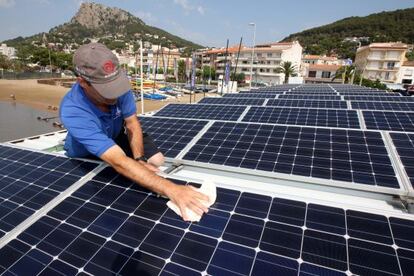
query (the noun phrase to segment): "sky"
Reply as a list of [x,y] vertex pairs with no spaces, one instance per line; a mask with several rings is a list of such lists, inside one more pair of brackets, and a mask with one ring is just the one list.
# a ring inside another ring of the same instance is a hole
[[[253,1],[243,0],[97,0],[93,1],[107,6],[121,8],[142,19],[146,24],[158,27],[179,36],[202,45],[220,47],[225,45],[228,38],[231,46],[239,43],[241,37],[243,37],[243,44],[252,45],[254,28],[248,23],[256,23],[256,43],[274,42],[282,39],[290,34],[314,27],[331,23],[337,20],[352,16],[364,16],[374,13],[414,7],[414,0],[345,0],[341,1],[323,0],[297,0],[293,1],[279,0],[257,0]],[[0,0],[0,41],[21,36],[29,36],[37,33],[49,31],[51,28],[69,21],[77,12],[83,0]]]

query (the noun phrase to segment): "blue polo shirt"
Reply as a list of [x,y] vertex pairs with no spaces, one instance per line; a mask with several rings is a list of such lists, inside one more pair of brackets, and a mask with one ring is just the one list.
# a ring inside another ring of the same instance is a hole
[[110,112],[103,112],[89,100],[79,83],[76,83],[63,99],[60,106],[60,117],[62,122],[68,131],[64,147],[66,154],[70,157],[84,157],[91,154],[99,157],[107,150],[115,144],[114,140],[119,134],[123,125],[123,119],[136,114],[136,110],[135,101],[131,90],[118,98],[116,105],[110,106]]

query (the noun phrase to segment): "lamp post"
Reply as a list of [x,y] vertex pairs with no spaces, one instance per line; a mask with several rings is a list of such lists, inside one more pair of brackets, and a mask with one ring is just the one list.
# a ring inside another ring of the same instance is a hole
[[253,26],[253,31],[254,29],[253,36],[253,42],[252,53],[251,60],[250,77],[250,82],[249,89],[250,91],[252,87],[253,75],[253,70],[254,56],[255,48],[256,30],[256,24],[254,23],[249,23],[249,26]]

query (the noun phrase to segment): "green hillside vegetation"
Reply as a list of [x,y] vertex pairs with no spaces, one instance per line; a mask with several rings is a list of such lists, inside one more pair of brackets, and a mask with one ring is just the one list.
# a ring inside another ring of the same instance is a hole
[[301,44],[304,48],[306,53],[319,55],[324,54],[328,55],[337,54],[342,58],[354,58],[356,49],[359,46],[357,42],[343,41],[347,38],[358,37],[360,38],[365,37],[369,39],[361,42],[363,46],[373,42],[394,42],[399,41],[410,44],[414,44],[414,8],[399,10],[388,12],[383,12],[363,17],[351,17],[340,20],[330,24],[296,33],[286,37],[283,41],[299,40]]

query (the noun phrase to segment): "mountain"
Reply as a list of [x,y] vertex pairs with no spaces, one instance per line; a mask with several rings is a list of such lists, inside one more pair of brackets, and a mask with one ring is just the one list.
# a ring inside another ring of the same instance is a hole
[[43,43],[52,43],[61,48],[75,48],[79,45],[95,40],[104,43],[111,49],[123,49],[126,42],[137,46],[139,40],[147,41],[156,45],[160,43],[164,46],[168,47],[187,48],[200,48],[201,46],[189,41],[169,33],[161,29],[147,25],[142,20],[126,11],[121,9],[108,7],[101,4],[93,3],[82,3],[76,15],[68,22],[53,28],[47,33],[41,33],[25,38],[19,37],[11,40],[3,41],[8,45],[17,48],[22,45],[39,45]]
[[359,41],[364,45],[374,42],[380,42],[399,41],[410,44],[414,44],[414,8],[410,8],[395,11],[372,14],[364,17],[351,17],[340,20],[330,24],[310,29],[297,33],[291,34],[282,41],[300,40],[301,45],[305,48],[305,52],[311,54],[337,54],[343,58],[349,57],[353,58]]

